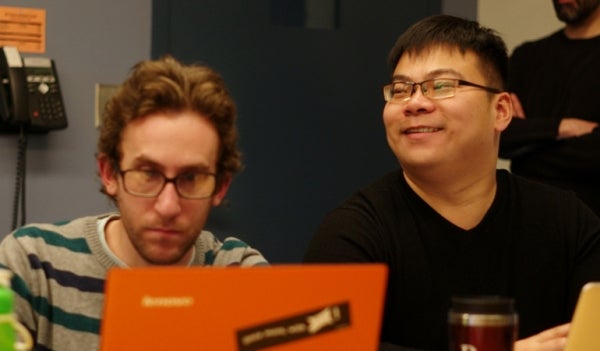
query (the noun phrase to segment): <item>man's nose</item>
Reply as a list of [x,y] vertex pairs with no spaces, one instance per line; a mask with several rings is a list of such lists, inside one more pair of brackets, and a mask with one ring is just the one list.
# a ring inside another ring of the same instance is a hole
[[158,195],[156,200],[155,207],[158,212],[165,216],[172,216],[177,214],[181,211],[181,207],[180,202],[181,198],[176,188],[175,184],[171,182],[167,182],[162,190]]
[[418,84],[414,84],[412,89],[410,98],[405,102],[404,109],[405,115],[409,116],[431,111],[434,107],[434,103],[424,93],[422,86]]

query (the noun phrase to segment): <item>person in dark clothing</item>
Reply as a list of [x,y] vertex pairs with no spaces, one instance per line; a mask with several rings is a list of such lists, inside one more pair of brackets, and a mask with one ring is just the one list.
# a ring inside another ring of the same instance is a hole
[[581,288],[587,281],[600,280],[600,219],[571,192],[526,179],[496,168],[500,135],[510,122],[513,114],[510,94],[505,89],[508,59],[504,42],[494,31],[482,27],[476,22],[441,14],[421,20],[400,36],[389,55],[393,81],[382,89],[386,101],[383,117],[388,144],[400,163],[400,168],[354,194],[326,216],[309,244],[304,261],[310,263],[344,262],[385,263],[390,268],[381,336],[381,350],[448,350],[447,315],[453,295],[500,295],[514,298],[519,315],[519,339],[515,344],[515,351],[559,351],[564,347],[575,305]]
[[600,90],[598,83],[600,76],[600,0],[578,0],[564,1],[552,0],[558,18],[565,23],[565,27],[540,40],[524,43],[516,48],[510,58],[508,85],[515,101],[515,117],[509,126],[501,135],[500,156],[511,160],[510,170],[514,173],[535,180],[575,191],[580,198],[600,216],[600,114],[597,107]]

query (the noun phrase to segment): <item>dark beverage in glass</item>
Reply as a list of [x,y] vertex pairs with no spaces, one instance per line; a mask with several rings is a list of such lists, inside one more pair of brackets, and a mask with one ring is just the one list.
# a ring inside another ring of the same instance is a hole
[[468,297],[453,297],[451,309],[448,314],[449,330],[449,351],[512,351],[517,337],[518,323],[518,316],[514,308],[514,299],[496,296],[470,296]]

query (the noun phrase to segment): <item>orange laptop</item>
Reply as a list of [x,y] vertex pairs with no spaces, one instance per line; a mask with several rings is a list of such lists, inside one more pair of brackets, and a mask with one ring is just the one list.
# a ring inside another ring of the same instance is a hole
[[101,327],[101,351],[126,350],[130,351],[175,350],[246,351],[260,350],[279,351],[310,350],[346,351],[350,350],[377,351],[387,277],[387,267],[379,264],[348,264],[302,265],[298,264],[248,268],[232,267],[219,267],[114,269],[109,272],[106,283],[104,314]]

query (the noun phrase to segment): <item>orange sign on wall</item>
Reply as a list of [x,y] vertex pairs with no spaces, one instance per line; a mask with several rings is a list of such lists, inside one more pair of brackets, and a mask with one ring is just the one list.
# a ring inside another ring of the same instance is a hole
[[37,53],[44,53],[46,40],[46,9],[23,8],[0,6],[0,46],[7,45],[16,46],[20,52]]

